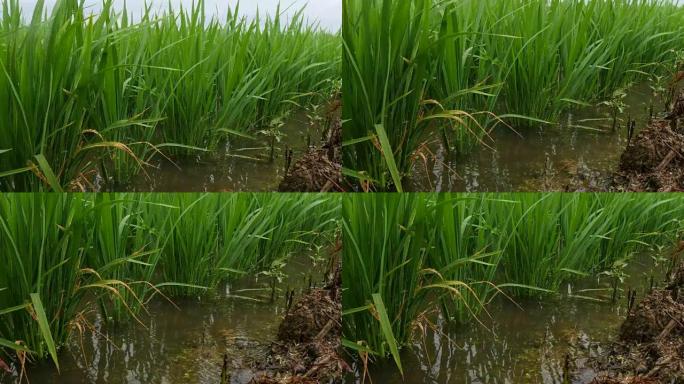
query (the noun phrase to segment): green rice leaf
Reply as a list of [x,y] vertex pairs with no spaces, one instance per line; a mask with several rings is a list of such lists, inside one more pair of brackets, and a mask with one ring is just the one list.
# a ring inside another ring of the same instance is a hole
[[[24,304],[0,310],[0,315],[2,315],[21,310],[23,310],[31,306],[31,304],[27,303],[28,304]],[[0,291],[2,290],[4,289],[0,289]]]
[[248,274],[246,273],[248,272],[231,268],[227,268],[223,267],[224,268],[219,268],[220,270],[235,274],[242,275]]
[[23,167],[25,168],[20,168],[8,171],[0,172],[0,178],[7,177],[23,173],[28,172],[34,169],[34,167]]
[[396,188],[399,193],[403,192],[402,184],[400,175],[396,163],[393,151],[386,133],[382,124],[376,124],[375,126],[381,146],[383,153],[383,155]]
[[345,316],[361,312],[367,311],[373,308],[373,305],[366,305],[368,306],[364,306],[350,309],[344,310],[342,312],[342,316]]
[[31,293],[30,295],[33,306],[37,319],[39,326],[43,339],[47,346],[50,355],[58,370],[59,369],[59,365],[55,343],[53,339],[49,324],[42,302],[38,293]]
[[585,277],[590,275],[588,273],[580,271],[567,268],[562,268],[559,270],[566,272],[576,275]]
[[373,355],[377,355],[377,353],[367,347],[363,346],[359,344],[343,338],[342,341],[342,346],[349,349],[354,350],[358,352],[371,354]]
[[4,347],[17,351],[27,352],[31,352],[31,350],[19,344],[14,343],[8,340],[1,338],[0,339],[0,347]]
[[403,370],[401,362],[401,358],[399,352],[398,347],[392,328],[384,303],[380,294],[377,293],[372,295],[373,302],[378,315],[383,335],[398,368],[403,376]]
[[377,136],[365,136],[367,137],[363,137],[342,142],[342,147],[352,146],[353,145],[361,143],[370,141],[376,137]]
[[58,180],[43,154],[39,154],[35,156],[38,163],[38,167],[45,177],[48,183],[54,192],[62,193],[63,190]]

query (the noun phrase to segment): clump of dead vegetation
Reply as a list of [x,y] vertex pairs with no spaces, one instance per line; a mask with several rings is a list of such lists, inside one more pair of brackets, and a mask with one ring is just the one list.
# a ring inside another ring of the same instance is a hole
[[597,362],[598,370],[602,372],[591,384],[645,384],[666,383],[679,384],[684,383],[684,262],[670,274],[668,284],[663,289],[654,289],[642,300],[640,304],[631,310],[620,330],[619,338]]
[[671,123],[665,120],[657,120],[639,134],[628,146],[621,158],[618,170],[614,177],[615,188],[619,191],[644,192],[675,192],[684,191],[684,135],[672,129]]

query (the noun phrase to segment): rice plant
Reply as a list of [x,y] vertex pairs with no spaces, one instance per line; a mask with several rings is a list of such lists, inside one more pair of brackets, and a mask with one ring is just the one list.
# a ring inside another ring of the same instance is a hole
[[358,195],[344,200],[343,205],[344,267],[343,271],[344,343],[346,347],[363,355],[378,358],[391,357],[401,370],[400,349],[410,343],[412,332],[427,313],[437,311],[449,322],[482,321],[488,303],[497,296],[512,298],[552,295],[566,282],[612,270],[626,262],[637,252],[673,243],[684,227],[684,197],[678,195],[552,194],[460,194]]
[[361,140],[357,144],[348,146],[344,153],[344,164],[357,166],[350,169],[362,172],[356,176],[363,181],[370,181],[383,187],[395,183],[400,190],[401,151],[397,146],[398,141],[411,139],[401,133],[415,134],[415,129],[404,129],[405,126],[416,128],[420,103],[427,76],[426,67],[423,63],[427,28],[423,25],[428,24],[430,0],[417,2],[343,1],[343,38],[344,42],[343,63],[343,133],[346,141]]
[[278,8],[274,15],[247,20],[239,15],[237,7],[222,15],[208,17],[203,0],[194,3],[190,8],[168,9],[156,14],[148,5],[141,15],[129,15],[127,9],[115,10],[113,0],[103,0],[100,13],[92,15],[81,0],[59,1],[49,13],[45,11],[44,1],[38,1],[32,16],[26,21],[18,0],[3,0],[0,33],[0,113],[3,118],[0,145],[0,190],[26,191],[46,189],[93,190],[105,185],[122,183],[141,171],[154,156],[175,157],[214,151],[220,142],[239,136],[251,137],[274,120],[283,118],[308,101],[325,98],[339,77],[339,37],[303,20],[301,11],[285,24]]
[[255,194],[73,194],[5,194],[0,197],[0,261],[3,267],[0,271],[0,359],[23,362],[25,357],[38,360],[50,357],[58,365],[58,352],[72,334],[87,331],[92,312],[99,312],[106,321],[114,322],[132,320],[142,323],[146,302],[161,295],[171,300],[177,296],[211,294],[221,283],[245,274],[280,270],[293,254],[332,238],[338,228],[339,202],[338,197],[321,195]]
[[[97,295],[112,289],[123,282],[103,279],[96,271],[84,267],[86,248],[90,239],[89,228],[84,221],[87,209],[78,198],[66,199],[59,195],[26,194],[0,198],[0,226],[2,233],[0,240],[3,267],[0,273],[0,286],[4,287],[0,295],[0,306],[3,319],[0,323],[0,337],[3,341],[3,350],[29,351],[39,358],[51,357],[58,365],[57,348],[66,340],[70,324],[84,309],[81,305],[90,294]],[[111,295],[112,299],[118,299],[117,295]]]
[[412,170],[412,164],[428,154],[421,152],[422,144],[439,137],[452,154],[463,154],[476,145],[485,145],[494,129],[524,129],[554,125],[562,111],[607,100],[617,90],[659,74],[672,63],[672,52],[680,50],[679,43],[684,37],[684,9],[671,0],[615,1],[545,0],[484,0],[403,1],[389,0],[344,0],[343,5],[343,67],[345,118],[344,138],[346,174],[362,189],[390,190],[402,188],[401,181]]
[[358,343],[348,343],[349,347],[371,351],[382,356],[392,355],[397,365],[401,367],[398,349],[407,339],[412,320],[416,318],[426,297],[426,292],[420,289],[422,270],[430,241],[435,235],[434,227],[428,227],[426,220],[428,212],[411,209],[415,198],[411,195],[382,195],[382,199],[365,199],[357,194],[344,200],[343,240],[344,244],[344,280],[349,288],[343,293],[343,307],[347,314],[343,322],[345,338]]

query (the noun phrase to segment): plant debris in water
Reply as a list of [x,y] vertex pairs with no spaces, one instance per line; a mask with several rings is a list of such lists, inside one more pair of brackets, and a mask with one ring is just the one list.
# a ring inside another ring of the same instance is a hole
[[591,384],[633,384],[668,383],[679,384],[684,383],[684,262],[670,275],[670,280],[665,288],[652,290],[636,308],[631,310],[620,330],[619,339],[602,355],[596,361],[597,371],[602,372]]
[[335,190],[341,191],[342,180],[341,173],[341,139],[342,135],[340,110],[342,105],[337,100],[331,107],[328,113],[329,122],[324,145],[320,148],[309,148],[309,151],[289,168],[285,177],[279,187],[279,192],[327,192]]
[[[245,363],[245,368],[239,369],[237,375],[249,380],[241,382],[238,377],[238,383],[262,384],[339,383],[345,372],[351,371],[349,367],[340,355],[341,321],[341,270],[338,265],[330,282],[324,288],[314,288],[302,296],[289,310],[279,328],[277,340],[271,344],[260,359]],[[222,383],[235,382],[227,376],[225,363]]]
[[[629,144],[621,156],[617,170],[613,172],[603,172],[577,168],[571,172],[573,176],[571,180],[562,190],[570,192],[684,192],[684,136],[681,129],[673,130],[670,120],[654,120],[651,124],[637,135]],[[552,190],[558,189],[552,186],[543,189]]]
[[629,144],[620,161],[619,168],[614,178],[615,189],[619,191],[644,192],[679,192],[684,191],[684,135],[672,129],[669,122],[665,120],[656,120]]

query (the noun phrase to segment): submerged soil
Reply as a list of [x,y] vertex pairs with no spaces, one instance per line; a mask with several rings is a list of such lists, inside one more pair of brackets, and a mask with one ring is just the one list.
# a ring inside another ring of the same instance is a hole
[[620,329],[618,339],[596,361],[597,370],[603,372],[591,384],[646,384],[666,383],[679,384],[684,383],[684,262],[671,275],[665,288],[655,289],[645,297],[637,307],[631,310]]
[[327,127],[324,134],[324,142],[321,148],[312,147],[292,165],[287,167],[287,172],[279,186],[279,192],[319,192],[342,191],[341,158],[341,139],[342,135],[341,120],[341,104],[338,100],[332,104],[326,115]]
[[[341,270],[338,264],[329,282],[322,288],[311,289],[299,298],[288,310],[278,330],[277,340],[270,345],[260,359],[249,362],[240,370],[240,375],[251,375],[250,384],[297,384],[336,383],[341,382],[342,376],[351,369],[340,355],[341,321]],[[231,377],[226,373],[222,382],[227,384]]]

